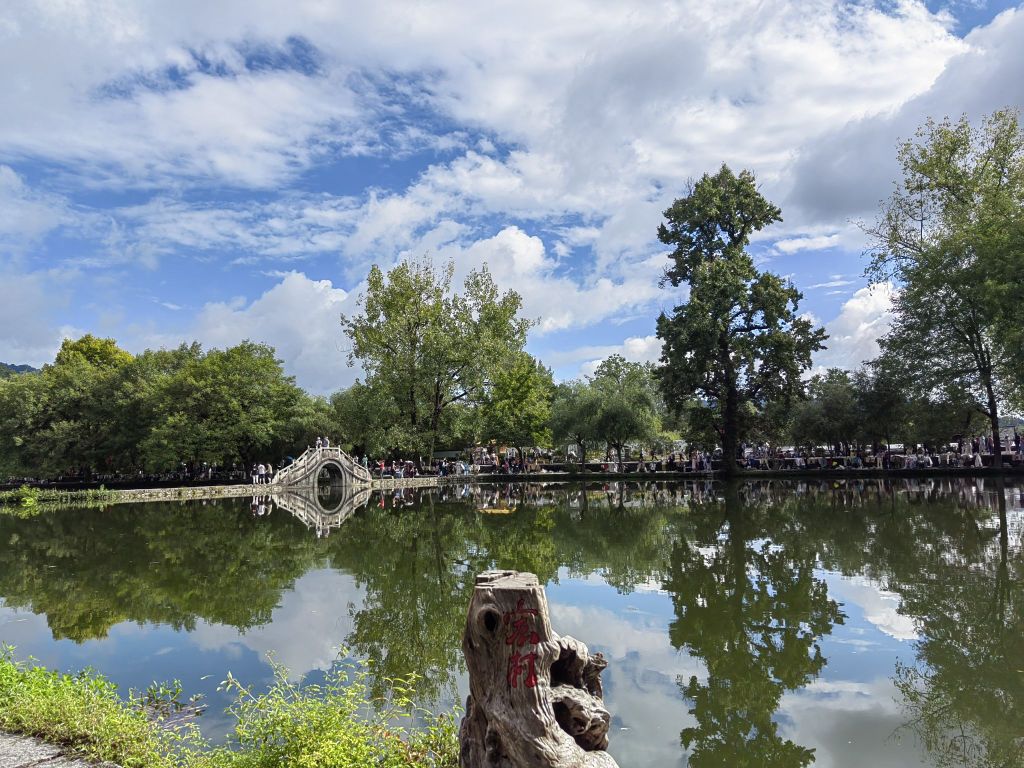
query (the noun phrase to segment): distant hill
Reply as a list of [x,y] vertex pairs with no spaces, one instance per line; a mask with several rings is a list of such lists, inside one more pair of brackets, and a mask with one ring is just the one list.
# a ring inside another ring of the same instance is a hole
[[5,378],[16,374],[23,373],[36,372],[38,369],[28,365],[9,364],[9,363],[0,362],[0,378]]

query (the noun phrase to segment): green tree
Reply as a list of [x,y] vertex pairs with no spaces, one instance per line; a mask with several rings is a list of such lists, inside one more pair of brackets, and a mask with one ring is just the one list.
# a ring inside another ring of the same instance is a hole
[[597,433],[616,454],[621,469],[624,447],[632,441],[645,441],[657,435],[660,426],[657,413],[657,394],[651,366],[627,361],[620,355],[613,355],[600,363],[591,379],[592,385],[598,396],[598,408],[595,428]]
[[368,275],[366,292],[361,298],[362,314],[350,317],[342,316],[342,327],[352,342],[349,363],[360,362],[366,374],[365,384],[395,414],[402,431],[393,433],[393,447],[430,453],[442,433],[446,411],[460,404],[478,404],[484,395],[490,379],[511,355],[523,349],[531,322],[519,317],[521,298],[515,291],[500,293],[486,266],[469,274],[460,293],[452,292],[453,264],[437,269],[428,262],[403,262],[386,274],[376,264]]
[[[1024,298],[1024,250],[1019,235],[1024,217],[1024,135],[1015,112],[1006,110],[993,114],[976,127],[964,117],[957,121],[928,122],[898,150],[903,176],[870,232],[876,245],[868,273],[875,282],[891,280],[898,284],[892,329],[882,341],[883,354],[906,382],[924,395],[949,387],[971,394],[975,408],[987,418],[993,437],[998,443],[1000,413],[1022,380],[1011,364],[1018,353],[1019,309]],[[1002,461],[998,451],[994,457],[997,467]]]
[[78,340],[65,340],[53,364],[46,365],[40,373],[22,375],[3,382],[0,392],[0,400],[4,405],[4,417],[0,418],[0,442],[6,443],[10,451],[5,462],[8,470],[35,475],[51,475],[76,469],[87,476],[97,467],[110,467],[113,460],[111,438],[117,431],[117,422],[109,406],[109,391],[123,369],[132,363],[133,357],[110,339],[100,339],[87,335]]
[[189,357],[181,368],[165,380],[156,395],[158,401],[152,428],[142,444],[142,453],[148,466],[164,469],[176,466],[181,462],[231,463],[240,460],[245,464],[280,453],[291,441],[286,438],[286,430],[306,396],[283,371],[281,362],[269,346],[246,341],[234,347]]
[[100,368],[115,368],[128,363],[132,360],[132,355],[118,347],[115,340],[110,338],[97,338],[88,333],[76,340],[65,339],[55,358],[54,366],[70,365],[74,359],[79,358],[91,365]]
[[797,313],[801,295],[791,283],[771,273],[758,271],[746,249],[751,235],[781,218],[781,211],[758,192],[753,174],[745,170],[737,176],[725,164],[714,176],[706,174],[665,212],[666,222],[657,230],[660,241],[674,248],[666,279],[674,288],[687,283],[690,295],[670,316],[663,314],[658,319],[658,336],[663,340],[662,365],[658,371],[666,402],[676,410],[689,406],[713,425],[725,453],[724,472],[735,473],[738,443],[752,425],[754,415],[765,410],[769,403],[786,405],[801,388],[800,374],[810,366],[812,352],[822,348],[826,334]]
[[555,390],[551,410],[551,427],[554,441],[561,446],[572,442],[578,449],[578,455],[583,471],[586,470],[587,449],[599,436],[597,418],[601,401],[600,394],[589,380],[574,380],[559,384]]
[[551,439],[550,422],[552,397],[554,386],[552,372],[529,354],[520,351],[495,371],[482,405],[484,430],[485,437],[514,447],[523,455],[523,448],[548,445]]
[[848,451],[858,440],[861,422],[857,392],[853,377],[844,369],[830,368],[824,373],[813,376],[808,384],[808,398],[794,407],[792,434],[796,443],[814,446],[824,443],[838,452]]
[[900,381],[882,366],[871,364],[853,373],[853,383],[857,400],[857,410],[859,422],[859,432],[862,439],[876,448],[884,441],[887,445],[891,444],[893,436],[902,435],[906,425],[908,402],[905,390]]

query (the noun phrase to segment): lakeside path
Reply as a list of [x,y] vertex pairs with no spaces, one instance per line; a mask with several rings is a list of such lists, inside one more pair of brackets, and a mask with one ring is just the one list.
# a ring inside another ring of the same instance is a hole
[[[391,491],[407,488],[429,488],[447,485],[509,483],[624,482],[648,482],[721,481],[721,472],[639,472],[621,473],[599,472],[547,472],[511,475],[503,474],[431,476],[411,478],[375,478],[370,486],[361,486],[367,491]],[[937,467],[922,469],[873,469],[749,470],[738,472],[734,479],[741,481],[766,481],[789,480],[804,482],[854,480],[916,479],[942,477],[985,478],[1024,478],[1024,465],[1000,468],[963,468]],[[239,484],[128,489],[105,488],[101,498],[94,501],[97,505],[154,501],[178,501],[274,495],[297,492],[293,487],[272,484]],[[87,499],[92,490],[62,490],[62,503],[72,503]],[[57,490],[43,485],[40,491]]]
[[114,764],[107,762],[100,763],[90,762],[65,749],[47,743],[34,737],[17,735],[0,732],[0,768],[77,768],[120,768]]

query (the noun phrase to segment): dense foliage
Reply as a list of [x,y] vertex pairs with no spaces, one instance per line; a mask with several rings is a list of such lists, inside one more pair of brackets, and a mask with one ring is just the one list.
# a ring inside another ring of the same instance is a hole
[[272,349],[249,341],[224,350],[203,351],[197,344],[133,355],[117,347],[114,340],[87,336],[64,342],[53,363],[38,372],[21,374],[0,381],[0,476],[54,476],[73,472],[84,477],[99,473],[179,470],[186,466],[196,473],[203,463],[225,467],[276,458],[305,446],[328,422],[328,405],[305,394],[283,370]]
[[883,356],[906,384],[925,395],[967,397],[975,409],[987,417],[992,436],[998,443],[1000,418],[1008,403],[1020,404],[1023,385],[1020,309],[1024,299],[1024,136],[1016,113],[1008,110],[993,114],[977,127],[966,119],[928,123],[898,151],[904,175],[871,231],[877,245],[869,272],[875,281],[894,280],[899,289],[895,300],[893,328],[883,340]]
[[[725,165],[714,175],[706,174],[665,212],[666,222],[658,228],[659,240],[674,248],[666,278],[673,287],[688,285],[688,298],[658,320],[658,336],[663,340],[662,363],[658,373],[666,400],[676,411],[687,410],[693,420],[713,432],[727,457],[736,457],[739,443],[754,425],[772,406],[787,405],[802,389],[801,374],[810,367],[812,353],[822,348],[825,334],[797,311],[801,295],[791,282],[769,272],[758,271],[747,249],[751,235],[781,219],[781,211],[758,192],[753,175],[746,170],[736,175]],[[728,474],[737,468],[732,460],[722,464]]]
[[894,375],[881,366],[871,366],[851,373],[842,369],[832,368],[811,378],[807,386],[807,397],[794,404],[789,435],[794,445],[807,447],[826,446],[842,454],[852,453],[855,449],[872,448],[899,443],[913,446],[920,444],[942,451],[959,437],[967,440],[986,429],[985,420],[975,407],[970,397],[953,389],[924,393],[902,386]]
[[364,439],[376,450],[400,450],[430,457],[435,446],[460,432],[458,421],[468,408],[475,417],[476,407],[486,402],[499,372],[517,364],[531,322],[519,317],[521,298],[515,291],[500,292],[486,267],[469,274],[460,293],[453,290],[453,264],[437,269],[429,262],[405,262],[385,274],[376,264],[371,268],[365,293],[361,298],[362,314],[342,318],[343,329],[351,341],[350,363],[360,362],[366,377],[358,390],[359,402],[372,401],[379,422]]
[[[387,698],[369,704],[366,668],[348,663],[337,664],[320,686],[293,683],[284,669],[276,665],[273,683],[265,693],[254,692],[229,674],[221,686],[235,696],[228,712],[236,721],[227,746],[211,748],[183,717],[191,705],[179,701],[180,686],[154,685],[144,694],[131,693],[123,700],[114,685],[101,676],[87,672],[72,676],[14,661],[11,647],[0,649],[0,727],[7,731],[31,735],[74,749],[96,760],[109,760],[127,768],[276,768],[284,764],[328,768],[362,768],[371,764],[383,768],[455,768],[459,762],[455,718],[416,709],[410,697],[409,680],[390,683]],[[407,730],[397,722],[415,712],[422,724]]]

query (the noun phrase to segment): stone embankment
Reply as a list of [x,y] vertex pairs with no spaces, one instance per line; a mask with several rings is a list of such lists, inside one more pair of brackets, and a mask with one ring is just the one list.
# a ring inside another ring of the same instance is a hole
[[61,748],[47,743],[33,737],[14,735],[0,732],[0,768],[33,768],[45,766],[47,768],[120,768],[114,764],[108,762],[100,763],[89,762]]

